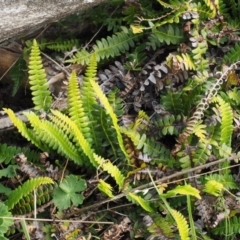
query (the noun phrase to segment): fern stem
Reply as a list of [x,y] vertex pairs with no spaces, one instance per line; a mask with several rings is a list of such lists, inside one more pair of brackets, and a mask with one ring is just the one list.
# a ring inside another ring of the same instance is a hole
[[195,232],[195,227],[193,219],[192,209],[191,202],[191,196],[189,195],[185,196],[187,197],[187,204],[188,210],[189,222],[190,226],[191,236],[193,240],[197,240],[196,231]]

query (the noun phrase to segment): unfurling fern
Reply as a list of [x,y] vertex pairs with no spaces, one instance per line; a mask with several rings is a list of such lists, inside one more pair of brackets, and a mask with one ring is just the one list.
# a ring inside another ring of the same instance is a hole
[[21,186],[20,186],[16,189],[12,191],[7,200],[5,203],[8,207],[9,210],[11,210],[23,197],[28,195],[31,192],[41,185],[46,184],[53,184],[53,180],[51,178],[45,177],[40,177],[38,178],[34,178],[27,181]]
[[32,94],[32,99],[36,110],[49,110],[52,100],[50,93],[49,89],[48,91],[47,79],[46,75],[45,70],[43,67],[42,61],[40,55],[40,51],[38,46],[36,40],[34,40],[33,43],[29,59],[29,72],[28,70],[29,75],[29,79],[30,87]]

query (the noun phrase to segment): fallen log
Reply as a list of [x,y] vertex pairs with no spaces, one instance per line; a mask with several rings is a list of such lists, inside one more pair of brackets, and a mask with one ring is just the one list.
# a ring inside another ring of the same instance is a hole
[[86,9],[91,8],[103,2],[105,2],[108,0],[36,0],[2,0],[0,3],[0,43],[13,38],[20,35],[25,36],[35,32],[40,29],[45,25],[61,19],[67,16]]

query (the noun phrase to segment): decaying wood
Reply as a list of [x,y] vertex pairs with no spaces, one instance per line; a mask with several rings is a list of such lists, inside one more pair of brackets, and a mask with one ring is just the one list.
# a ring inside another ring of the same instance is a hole
[[27,35],[36,32],[36,30],[41,28],[45,25],[61,19],[67,16],[80,11],[90,8],[108,0],[36,0],[0,0],[0,43],[4,41],[20,35]]

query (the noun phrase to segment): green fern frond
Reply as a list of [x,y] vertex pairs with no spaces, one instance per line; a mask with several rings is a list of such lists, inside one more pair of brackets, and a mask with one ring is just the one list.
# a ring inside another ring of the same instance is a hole
[[129,198],[140,205],[144,210],[151,213],[155,211],[154,210],[146,200],[139,196],[132,193],[130,193],[127,195],[128,197]]
[[109,114],[112,120],[112,123],[116,132],[119,145],[122,151],[129,163],[130,163],[130,160],[128,155],[126,151],[123,143],[123,139],[121,134],[119,125],[118,124],[118,120],[116,115],[114,112],[112,107],[109,102],[107,98],[104,94],[99,86],[93,79],[89,79],[90,82],[97,96],[101,102],[103,106],[106,110],[106,113]]
[[158,236],[165,237],[165,239],[174,239],[175,234],[173,229],[172,227],[174,223],[172,219],[164,217],[159,214],[151,214],[151,216],[150,216],[152,219],[153,220],[150,226],[148,226],[148,232],[149,232],[154,236]]
[[170,24],[166,24],[166,25],[156,28],[153,29],[153,32],[161,43],[165,43],[168,45],[172,44],[176,44],[180,43],[183,39],[183,34],[181,29],[178,25]]
[[[34,212],[34,195],[31,191],[28,195],[24,196],[20,199],[18,203],[15,204],[12,210],[12,211],[14,214],[23,215],[31,213],[33,210]],[[52,200],[53,191],[54,189],[54,185],[46,184],[47,185],[43,185],[39,186],[36,190],[37,200],[37,206],[41,207],[43,205]]]
[[199,14],[199,19],[200,21],[204,19],[204,20],[207,19],[213,18],[214,13],[215,15],[214,11],[211,10],[207,5],[203,3],[198,1],[197,3],[193,3],[193,8],[194,6],[196,10]]
[[200,193],[198,189],[195,188],[188,184],[186,184],[184,185],[175,187],[174,189],[170,190],[163,194],[161,194],[161,196],[167,198],[176,196],[178,194],[190,196],[193,196],[199,199],[201,199],[201,197],[199,193]]
[[184,216],[179,212],[173,209],[171,209],[171,214],[173,217],[177,225],[177,229],[178,228],[181,239],[182,240],[190,240],[189,235],[189,229],[188,224]]
[[99,190],[107,195],[107,196],[112,198],[113,196],[114,198],[112,191],[112,186],[101,179],[100,179],[97,187],[98,187]]
[[36,40],[34,40],[33,43],[29,59],[29,66],[28,64],[29,69],[28,74],[29,72],[29,82],[31,87],[30,87],[32,94],[32,99],[36,110],[49,110],[52,100],[49,89],[48,89],[46,73],[41,60],[40,51],[38,46]]
[[142,134],[142,136],[136,131],[135,130],[123,127],[120,127],[121,134],[122,133],[126,135],[126,136],[130,138],[134,145],[139,149],[141,149],[143,146],[146,139],[146,134]]
[[203,42],[198,42],[198,43],[197,47],[193,50],[192,51],[193,55],[194,53],[193,59],[198,60],[200,60],[203,54],[205,54],[208,49],[207,42],[205,41],[201,41]]
[[[228,219],[228,224],[227,231],[229,236],[234,236],[234,234],[239,234],[240,232],[240,227],[239,229],[240,221],[240,217],[236,216],[233,217]],[[226,222],[224,221],[222,221],[218,226],[213,228],[212,231],[214,235],[221,235],[221,236],[226,234]]]
[[234,178],[233,175],[229,174],[227,174],[224,172],[225,173],[217,174],[209,174],[206,178],[205,176],[205,180],[209,181],[213,180],[220,183],[224,186],[225,189],[230,190],[237,189],[235,190],[239,189],[239,187],[237,183],[236,183]]
[[177,115],[176,117],[173,115],[167,115],[162,118],[161,118],[155,123],[158,128],[159,128],[160,132],[159,134],[160,136],[164,135],[177,135],[179,130],[178,130],[177,126],[175,126],[177,121],[181,120],[181,115]]
[[214,180],[209,180],[205,185],[204,189],[203,190],[203,191],[208,193],[217,197],[221,194],[222,194],[223,188],[224,187],[223,184]]
[[[81,164],[80,160],[80,155],[77,148],[73,144],[68,138],[68,137],[63,130],[64,129],[61,129],[56,125],[49,121],[45,120],[40,120],[38,116],[34,113],[32,112],[28,112],[30,113],[25,113],[25,114],[33,128],[33,130],[38,138],[39,139],[46,145],[48,145],[50,149],[57,150],[58,154],[62,154],[68,157],[76,162],[76,163]],[[64,121],[66,117],[62,116],[61,120]],[[57,111],[53,112],[54,113]]]
[[6,144],[0,144],[0,162],[5,164],[9,164],[14,158],[17,154],[22,153],[27,157],[28,161],[35,162],[38,160],[39,160],[39,153],[35,151],[31,150],[28,148],[22,148],[13,146],[9,146]]
[[[122,152],[120,151],[119,150],[119,145],[117,140],[116,142],[116,133],[113,128],[108,127],[112,125],[112,123],[111,119],[104,109],[100,105],[96,105],[95,109],[92,113],[92,118],[96,120],[96,125],[95,123],[94,131],[96,138],[96,139],[100,139],[103,141],[97,141],[101,143],[97,145],[101,148],[99,148],[95,147],[96,153],[101,156],[101,155],[105,154],[106,148],[107,150],[108,156],[113,156],[115,160],[118,157],[122,158],[123,156]],[[97,144],[93,145],[96,146],[96,145]]]
[[[94,111],[99,108],[98,107],[99,103],[98,102],[93,88],[90,81],[91,80],[95,81],[96,80],[97,70],[97,65],[96,56],[97,55],[93,54],[90,59],[89,62],[87,69],[86,68],[83,84],[81,88],[81,92],[80,101],[83,108],[82,112],[84,112],[85,117],[89,118],[88,119],[88,127],[90,130],[89,132],[90,136],[88,137],[89,141],[89,143],[91,143],[95,149],[97,153],[101,152],[101,147],[102,149],[101,143],[99,140],[98,132],[95,130],[97,125],[99,124],[99,117],[94,116]],[[86,122],[85,124],[83,123],[84,125],[82,126],[86,126]]]
[[83,64],[88,64],[90,59],[93,53],[94,53],[96,56],[97,61],[101,60],[106,58],[119,56],[122,53],[129,51],[130,47],[134,47],[135,44],[134,41],[137,41],[139,37],[138,35],[134,35],[130,30],[126,29],[123,30],[123,31],[115,33],[112,37],[108,36],[105,40],[105,38],[100,39],[102,40],[97,40],[95,45],[93,47],[93,52],[92,54],[88,52],[84,49],[78,52],[77,53],[72,59],[67,61],[67,62]]
[[22,136],[26,138],[29,142],[30,141],[36,146],[44,151],[46,151],[46,149],[42,144],[40,140],[31,129],[29,129],[26,125],[21,119],[17,118],[13,111],[10,109],[8,109],[4,108],[3,110],[7,113],[13,124],[18,130]]
[[206,126],[205,124],[201,124],[201,122],[199,122],[199,123],[195,125],[193,131],[194,131],[193,133],[198,137],[200,142],[204,142],[206,139],[207,130],[206,132]]
[[231,47],[227,54],[225,54],[224,59],[224,63],[227,64],[232,64],[240,60],[240,43],[236,43],[232,48]]
[[213,14],[212,13],[212,18],[216,17],[217,13],[218,13],[219,9],[218,1],[204,0],[204,1],[206,4],[211,10]]
[[[196,68],[195,62],[188,53],[183,53],[180,55],[175,55],[176,60],[180,63],[183,64],[186,70],[195,70]],[[194,55],[193,59],[195,57]]]
[[154,160],[165,164],[169,166],[173,163],[173,159],[169,150],[162,145],[154,139],[152,138],[147,138],[146,134],[144,134],[140,135],[138,132],[128,128],[121,127],[120,129],[121,133],[125,135],[129,138],[130,138],[132,142],[137,149],[142,151],[143,154],[146,154]]
[[231,105],[235,106],[238,105],[236,106],[240,105],[240,90],[237,89],[239,88],[234,87],[232,90],[227,92],[228,98],[230,101]]
[[211,150],[209,148],[207,143],[199,143],[195,152],[194,151],[192,158],[193,156],[193,161],[195,165],[196,166],[200,164],[205,164],[211,154]]
[[194,166],[197,166],[201,164],[205,164],[212,152],[211,151],[208,147],[208,143],[203,142],[201,143],[200,143],[196,146],[196,150],[192,152],[191,161],[189,155],[183,154],[180,151],[178,154],[179,158],[180,156],[179,162],[181,163],[181,167],[184,169],[187,169],[192,167],[192,161],[194,164]]
[[125,177],[123,175],[117,167],[117,166],[112,164],[109,160],[106,160],[99,156],[95,154],[94,153],[94,158],[95,160],[103,170],[107,172],[114,178],[120,189],[123,187]]
[[149,34],[147,41],[147,46],[150,46],[154,51],[159,48],[160,48],[161,44],[162,45],[164,44],[160,42],[157,36],[153,33]]
[[27,181],[21,186],[20,186],[16,189],[12,191],[8,197],[7,201],[5,201],[5,203],[8,207],[9,210],[11,210],[23,197],[27,195],[35,189],[41,185],[46,184],[52,184],[54,183],[52,179],[48,177],[40,177],[38,178],[34,178]]
[[221,115],[222,120],[221,123],[221,144],[226,144],[227,146],[231,146],[232,135],[233,131],[233,113],[230,104],[226,102],[219,96],[212,100],[215,101],[219,104],[219,108]]
[[69,51],[73,49],[73,47],[79,47],[80,43],[79,45],[79,40],[77,39],[70,39],[68,40],[58,39],[54,42],[51,42],[46,44],[46,46],[47,48],[58,52]]
[[148,123],[149,125],[150,120],[149,116],[142,110],[140,111],[139,111],[137,116],[135,120],[131,126],[130,126],[133,131],[142,132],[142,130],[146,130],[148,127]]
[[184,106],[182,100],[182,93],[180,92],[174,92],[168,91],[166,95],[162,96],[162,103],[166,111],[173,112],[175,114],[180,114],[184,112]]
[[160,162],[165,164],[169,166],[171,165],[173,158],[171,155],[170,150],[168,149],[162,144],[158,142],[153,138],[147,138],[144,143],[143,146],[142,150],[144,154],[146,154],[151,157],[154,158]]
[[119,95],[118,92],[119,94],[119,89],[115,88],[111,91],[110,92],[107,97],[109,102],[112,107],[114,112],[117,116],[118,117],[122,116],[124,112],[123,107],[124,109],[123,99],[118,96]]
[[79,86],[76,74],[75,72],[72,72],[69,79],[68,92],[68,109],[71,120],[73,120],[81,131],[86,139],[87,139],[90,144],[92,140],[90,132],[89,123],[90,122],[88,117],[84,110],[82,100],[80,99],[81,97]]
[[[93,166],[97,166],[96,162],[95,162],[93,154],[94,154],[94,150],[92,149],[90,144],[84,137],[82,133],[74,122],[69,118],[67,116],[56,110],[51,110],[52,114],[54,115],[66,123],[70,128],[74,134],[74,141],[80,146],[84,153],[89,159]],[[76,158],[75,161],[79,163],[81,160],[79,155],[77,160]]]

